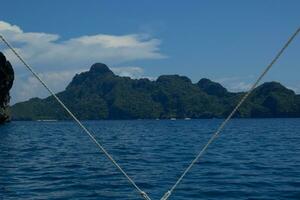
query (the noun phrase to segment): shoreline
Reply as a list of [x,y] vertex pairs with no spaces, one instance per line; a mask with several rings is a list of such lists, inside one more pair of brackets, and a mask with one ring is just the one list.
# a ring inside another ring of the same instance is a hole
[[[194,120],[192,121],[199,120],[223,120],[226,118],[193,118],[189,119],[179,118],[177,119],[89,119],[79,120],[82,121],[123,121],[189,121]],[[262,118],[264,117],[258,118],[248,118],[244,117],[246,118],[232,118],[232,120],[255,120],[282,119],[300,119],[300,117],[270,117]],[[52,119],[54,120],[11,120],[7,123],[12,122],[72,122],[75,121],[71,119],[69,120],[56,120]]]

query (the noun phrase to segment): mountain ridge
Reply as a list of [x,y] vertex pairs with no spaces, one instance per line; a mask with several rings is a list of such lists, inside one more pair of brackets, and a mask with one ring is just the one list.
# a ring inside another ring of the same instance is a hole
[[[144,78],[140,79],[132,79],[128,77],[116,76],[104,63],[94,63],[88,71],[75,75],[64,91],[57,94],[74,113],[78,118],[87,120],[110,119],[146,119],[193,118],[223,118],[231,111],[245,92],[234,93],[229,91],[219,83],[210,80],[206,78],[200,79],[197,83],[193,83],[188,77],[177,75],[161,75],[155,81]],[[237,113],[234,117],[248,118],[253,117],[300,117],[300,95],[296,95],[294,91],[286,88],[278,82],[268,82],[262,84],[255,89],[253,93]],[[18,103],[12,106],[13,120],[26,120],[49,119],[67,120],[70,119],[63,109],[55,102],[54,98],[50,96],[44,99],[34,98],[27,101]]]

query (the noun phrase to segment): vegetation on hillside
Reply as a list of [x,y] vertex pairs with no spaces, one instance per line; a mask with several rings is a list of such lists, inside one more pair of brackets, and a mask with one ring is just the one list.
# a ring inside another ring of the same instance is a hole
[[[210,118],[214,117],[218,118],[225,117],[233,108],[244,93],[235,93],[229,92],[220,84],[207,79],[202,79],[197,83],[192,83],[190,79],[186,77],[177,75],[162,75],[155,81],[151,81],[147,79],[132,79],[128,77],[121,77],[116,75],[104,64],[98,63],[93,65],[89,71],[76,75],[64,91],[57,94],[67,106],[81,119],[88,119],[92,120],[103,119],[154,119],[158,118],[162,119],[177,118]],[[255,89],[253,93],[245,103],[234,117],[300,117],[300,96],[276,82],[269,82],[261,85]],[[17,104],[12,107],[13,119],[20,120],[54,119],[63,120],[70,119],[68,115],[52,97],[43,99],[35,98]]]

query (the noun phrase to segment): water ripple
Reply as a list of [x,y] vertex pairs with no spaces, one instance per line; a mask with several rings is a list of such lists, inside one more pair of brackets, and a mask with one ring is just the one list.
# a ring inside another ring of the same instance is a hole
[[[126,180],[94,145],[86,135],[72,122],[13,122],[4,126],[0,126],[0,199],[10,200],[21,199],[74,199],[83,200],[104,199],[125,199],[132,200],[140,198]],[[172,200],[202,199],[300,199],[300,119],[235,119],[229,125],[204,156],[195,166],[175,191]],[[166,120],[156,121],[147,120],[127,121],[89,121],[85,123],[120,164],[137,183],[142,188],[154,199],[159,199],[174,183],[184,169],[199,151],[222,120],[210,119],[211,120],[170,121]]]

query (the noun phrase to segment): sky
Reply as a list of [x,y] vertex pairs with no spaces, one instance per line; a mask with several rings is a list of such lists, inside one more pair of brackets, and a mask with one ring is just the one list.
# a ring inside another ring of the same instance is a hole
[[[125,1],[119,0],[91,0],[87,1],[79,0],[45,0],[41,1],[31,0],[22,1],[12,0],[1,0],[0,33],[7,38],[26,60],[50,86],[56,92],[63,91],[75,74],[89,69],[92,64],[99,62],[107,64],[116,74],[136,78],[146,77],[154,80],[162,74],[177,74],[188,76],[194,83],[203,78],[209,78],[222,84],[231,91],[246,91],[262,70],[272,59],[288,38],[300,25],[300,1],[294,0],[258,0],[246,1],[230,0],[226,1],[206,0],[192,0],[184,1],[174,0],[154,1],[138,0]],[[294,41],[263,81],[277,81],[300,94],[300,36]],[[30,74],[6,47],[0,42],[0,51],[4,52],[15,68],[16,80],[11,93],[12,99],[12,104],[37,96],[42,98],[48,96],[47,92]]]

